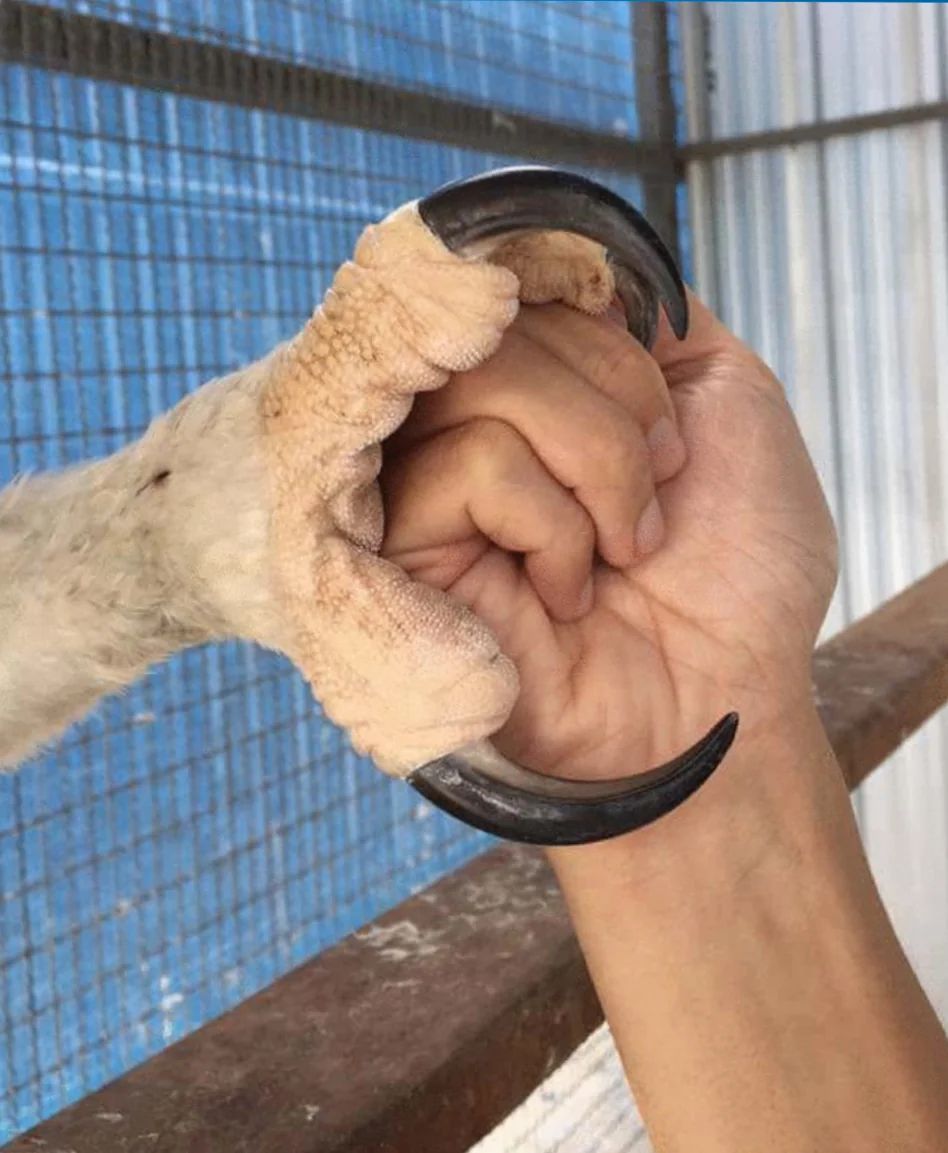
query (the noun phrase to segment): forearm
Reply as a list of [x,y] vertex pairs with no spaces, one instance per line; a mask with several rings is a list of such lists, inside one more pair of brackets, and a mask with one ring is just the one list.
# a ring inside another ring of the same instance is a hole
[[622,842],[558,852],[553,858],[597,987],[634,1091],[659,1153],[807,1153],[830,1150],[932,1153],[948,1147],[948,1043],[890,928],[869,872],[842,779],[814,710],[802,707],[782,728],[737,744],[718,776],[680,812]]
[[227,636],[251,635],[280,647],[280,630],[266,578],[268,500],[260,439],[260,365],[203,387],[154,423],[142,439],[109,458],[62,473],[21,480],[0,494],[0,765],[12,765],[87,711],[99,698],[132,682],[151,665],[188,646]]

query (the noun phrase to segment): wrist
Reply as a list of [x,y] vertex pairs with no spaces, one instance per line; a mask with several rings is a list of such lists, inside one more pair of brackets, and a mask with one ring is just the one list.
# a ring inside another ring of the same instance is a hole
[[655,823],[626,836],[598,844],[549,850],[550,860],[568,896],[571,888],[601,892],[604,901],[629,896],[645,907],[653,896],[659,910],[687,899],[717,901],[763,864],[789,865],[802,854],[812,855],[821,843],[844,842],[861,853],[846,786],[810,694],[799,693],[795,700],[770,709],[763,702],[742,714],[742,726],[727,757],[709,781],[681,807]]
[[943,1091],[948,1055],[941,1029],[899,948],[870,875],[840,771],[813,708],[785,716],[788,732],[762,730],[719,769],[718,797],[697,795],[669,817],[618,842],[551,853],[590,971],[649,1131],[679,1148],[800,1150],[821,1148],[930,1150],[943,1147],[948,1124]]

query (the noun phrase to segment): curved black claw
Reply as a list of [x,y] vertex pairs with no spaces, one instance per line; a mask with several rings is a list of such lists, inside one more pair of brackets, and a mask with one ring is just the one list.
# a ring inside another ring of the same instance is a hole
[[559,169],[527,166],[500,169],[444,186],[420,201],[418,207],[422,219],[451,250],[459,251],[478,242],[525,229],[563,230],[581,235],[605,246],[615,271],[617,290],[625,305],[630,331],[649,348],[656,333],[659,302],[664,308],[676,337],[683,339],[688,329],[688,308],[684,285],[674,260],[655,230],[635,208],[609,189],[581,175]]
[[461,753],[442,757],[415,770],[408,778],[410,784],[429,801],[470,825],[509,840],[551,846],[589,843],[614,837],[649,824],[678,807],[706,781],[721,762],[736,734],[738,715],[732,712],[719,721],[700,742],[671,762],[640,775],[605,781],[578,781],[546,777],[509,762],[489,746],[480,746],[470,754]]
[[[409,783],[428,800],[466,823],[509,840],[546,845],[580,844],[606,839],[642,827],[678,807],[712,775],[733,741],[739,719],[729,713],[694,747],[670,763],[638,776],[598,783],[544,777],[509,762],[487,743],[425,764],[409,775]],[[675,335],[683,340],[688,328],[687,296],[675,262],[656,232],[636,209],[605,187],[579,174],[543,167],[517,167],[498,170],[442,187],[418,203],[423,222],[453,251],[461,251],[516,231],[536,229],[572,232],[606,247],[631,331],[648,348],[655,338],[659,307],[663,306]]]

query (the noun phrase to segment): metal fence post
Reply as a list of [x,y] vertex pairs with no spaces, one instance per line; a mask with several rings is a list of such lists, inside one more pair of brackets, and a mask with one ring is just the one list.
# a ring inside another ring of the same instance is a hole
[[654,168],[642,175],[644,211],[676,256],[680,257],[678,238],[676,195],[677,186],[676,123],[668,40],[667,5],[660,2],[641,2],[632,5],[633,23],[635,81],[640,140],[655,147],[656,161]]

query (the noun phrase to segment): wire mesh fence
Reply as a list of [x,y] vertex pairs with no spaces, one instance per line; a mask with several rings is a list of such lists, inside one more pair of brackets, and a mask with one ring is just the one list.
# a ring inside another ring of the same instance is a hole
[[497,0],[434,3],[429,0],[383,0],[377,4],[352,0],[134,0],[54,0],[50,6],[273,57],[387,82],[397,87],[455,96],[562,122],[634,134],[637,121],[630,69],[632,42],[630,5],[622,3]]
[[[186,0],[87,1],[39,8],[21,3],[0,47],[0,485],[22,472],[58,468],[118,449],[199,383],[248,362],[294,332],[314,307],[365,223],[448,180],[508,162],[519,155],[503,125],[504,109],[628,138],[636,124],[630,6],[608,3],[394,3]],[[281,657],[237,643],[187,652],[73,729],[56,748],[0,780],[0,1141],[8,1138],[233,1005],[318,950],[485,847],[490,840],[433,811],[359,759],[313,703],[306,685]],[[335,120],[194,95],[114,78],[162,58],[164,35],[334,71],[322,85],[348,75],[457,99],[453,134],[484,140],[483,109],[496,118],[498,151],[425,139],[425,125],[404,122],[405,105],[372,104],[371,124],[346,107]],[[636,202],[642,187],[629,170],[584,168]],[[128,60],[114,24],[147,31],[142,61]],[[520,159],[537,155],[525,137]],[[81,33],[84,56],[70,46]]]

